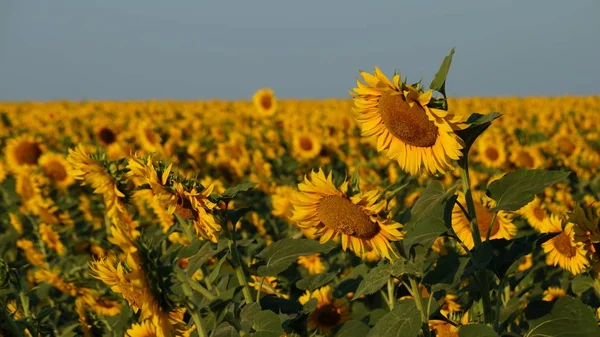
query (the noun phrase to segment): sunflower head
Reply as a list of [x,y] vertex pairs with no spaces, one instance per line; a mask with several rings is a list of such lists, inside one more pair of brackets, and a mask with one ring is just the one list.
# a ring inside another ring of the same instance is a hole
[[357,81],[357,86],[351,94],[354,99],[355,118],[361,127],[363,136],[376,138],[378,151],[385,152],[390,159],[396,160],[402,169],[414,175],[424,171],[432,174],[441,173],[452,166],[452,161],[460,158],[463,145],[462,141],[453,131],[465,128],[465,117],[448,113],[446,100],[433,98],[433,90],[423,91],[420,84],[409,85],[400,80],[400,75],[396,74],[391,81],[376,67],[373,74],[361,71],[364,82]]
[[272,116],[275,112],[277,108],[277,101],[274,94],[273,90],[268,88],[264,88],[256,91],[253,97],[253,102],[255,106],[257,112],[262,116]]
[[380,194],[376,191],[364,193],[360,192],[352,196],[348,196],[348,182],[344,181],[339,187],[334,184],[332,173],[326,176],[324,171],[320,170],[305,177],[304,182],[298,185],[299,192],[291,199],[294,207],[292,219],[301,229],[314,228],[316,236],[320,238],[320,242],[324,243],[341,235],[342,247],[345,251],[349,246],[359,257],[367,252],[375,250],[381,255],[389,259],[396,254],[390,243],[402,239],[403,235],[400,231],[401,225],[381,215],[385,210],[385,200],[380,200]]
[[315,310],[308,316],[308,330],[318,329],[325,333],[330,333],[333,328],[348,320],[350,316],[349,305],[345,299],[333,299],[331,287],[329,285],[316,290],[313,292],[307,291],[304,295],[299,298],[299,303],[304,304],[313,298],[317,300],[317,305]]
[[38,160],[44,151],[44,147],[41,141],[36,137],[28,135],[22,135],[8,140],[7,144],[5,148],[5,153],[7,157],[7,163],[12,170],[16,172],[22,169],[30,168],[38,164]]
[[575,276],[585,271],[590,264],[588,258],[589,253],[584,244],[580,242],[576,242],[574,238],[574,226],[571,222],[563,225],[563,221],[558,216],[552,215],[547,218],[543,227],[543,232],[548,233],[558,233],[557,235],[542,244],[542,248],[546,254],[546,263],[549,265],[560,266],[562,269],[567,270]]
[[45,153],[39,157],[39,162],[40,166],[45,175],[51,179],[57,187],[63,188],[67,187],[74,182],[74,178],[68,174],[69,166],[65,156],[59,154]]

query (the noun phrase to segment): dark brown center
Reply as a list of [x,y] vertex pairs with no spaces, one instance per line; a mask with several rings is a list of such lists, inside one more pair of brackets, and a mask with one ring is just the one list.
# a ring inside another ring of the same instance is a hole
[[27,141],[23,141],[17,146],[16,151],[16,155],[18,163],[22,165],[24,164],[29,165],[33,165],[37,164],[38,159],[41,155],[42,151],[38,143],[34,142]]
[[301,149],[305,151],[309,151],[313,149],[313,144],[311,139],[310,138],[305,136],[301,136],[299,141],[299,145]]
[[62,164],[56,161],[50,161],[44,165],[43,170],[46,175],[54,180],[59,182],[65,180],[67,177],[67,173],[65,169]]
[[315,313],[319,326],[333,327],[339,324],[341,319],[341,315],[338,312],[335,306],[331,304],[329,304],[316,309]]
[[381,97],[379,101],[380,113],[384,124],[392,135],[410,145],[418,147],[430,147],[434,145],[438,136],[438,128],[433,122],[429,120],[423,107],[416,103],[411,107],[406,101],[403,95],[386,92]]
[[498,159],[499,157],[499,155],[498,150],[492,147],[488,147],[487,149],[486,147],[485,154],[486,156],[489,160],[494,161]]
[[520,151],[518,154],[517,158],[517,162],[518,166],[527,168],[531,168],[530,169],[534,167],[534,160],[533,158],[528,152],[524,151]]
[[370,239],[376,236],[380,230],[379,226],[371,220],[369,216],[358,206],[354,204],[349,200],[340,196],[329,196],[322,198],[317,208],[317,212],[320,220],[323,224],[329,228],[347,235],[363,239]]
[[100,130],[98,134],[99,139],[106,145],[110,145],[111,144],[116,140],[116,136],[114,132],[109,128],[104,127]]
[[261,106],[265,109],[267,110],[271,108],[272,106],[272,100],[270,96],[268,95],[262,95],[260,99]]
[[566,234],[563,232],[553,238],[555,248],[564,256],[571,258],[575,256],[576,256],[576,248],[572,246],[570,237]]

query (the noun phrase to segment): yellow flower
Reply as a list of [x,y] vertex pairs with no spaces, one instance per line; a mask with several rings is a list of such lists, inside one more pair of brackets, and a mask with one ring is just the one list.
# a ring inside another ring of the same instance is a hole
[[72,176],[68,174],[68,163],[64,156],[57,154],[49,153],[45,153],[39,157],[39,163],[45,175],[53,181],[57,187],[61,188],[65,188],[72,184],[74,180]]
[[256,110],[260,116],[272,116],[275,112],[277,108],[277,101],[272,90],[268,88],[264,88],[256,91],[253,97],[253,102],[255,106]]
[[131,328],[126,331],[126,337],[157,337],[159,336],[156,328],[150,320],[146,320],[141,323],[134,323]]
[[503,143],[498,141],[497,137],[491,136],[480,137],[476,143],[477,147],[478,155],[479,160],[487,167],[496,168],[502,167],[506,160],[506,152]]
[[253,282],[247,283],[252,287],[258,291],[260,288],[260,291],[267,294],[276,295],[277,297],[281,297],[286,299],[290,297],[286,294],[281,294],[280,290],[278,289],[278,285],[277,278],[272,276],[260,277],[251,275]]
[[305,268],[306,268],[311,275],[323,273],[326,269],[321,259],[319,254],[313,254],[315,255],[303,256],[298,257],[298,263]]
[[64,281],[60,276],[60,271],[57,269],[51,271],[44,269],[40,269],[35,271],[33,275],[36,282],[39,283],[45,282],[53,286],[61,291],[66,294],[72,296],[76,296],[78,292],[77,286],[73,283]]
[[313,134],[305,132],[300,132],[294,135],[292,144],[294,153],[296,158],[300,160],[309,160],[314,158],[318,156],[322,149],[322,145],[318,138]]
[[[497,239],[512,239],[516,234],[517,228],[512,221],[512,217],[509,213],[499,210],[492,226],[493,213],[488,210],[494,206],[496,202],[476,190],[473,195],[476,217],[481,239],[482,241],[486,240],[487,233],[491,226],[490,240]],[[471,229],[470,224],[460,206],[454,205],[452,213],[452,225],[460,240],[471,250],[474,246],[473,235]],[[464,194],[459,192],[458,201],[466,208],[466,200]]]
[[528,254],[524,256],[521,263],[519,264],[518,269],[520,271],[524,271],[530,269],[533,265],[533,254]]
[[63,255],[65,252],[65,248],[60,240],[60,236],[54,231],[52,227],[46,224],[40,224],[38,228],[41,240],[51,249],[55,251],[59,255]]
[[549,287],[548,289],[544,290],[542,300],[545,301],[552,301],[559,297],[566,296],[566,291],[562,289],[559,287]]
[[542,248],[546,254],[546,264],[555,266],[559,265],[562,269],[567,270],[574,275],[582,273],[589,265],[589,261],[587,257],[588,253],[583,243],[574,241],[573,223],[567,223],[563,228],[561,219],[554,215],[547,218],[543,228],[543,232],[548,233],[559,233],[558,235],[547,241],[542,244]]
[[272,214],[276,216],[284,219],[289,221],[293,214],[293,205],[290,199],[294,192],[294,188],[287,186],[279,186],[275,188],[275,193],[271,195],[272,210]]
[[332,174],[327,175],[320,169],[318,172],[311,172],[310,176],[306,176],[304,182],[298,185],[299,192],[295,196],[292,201],[294,208],[292,220],[301,228],[315,228],[317,236],[320,236],[320,242],[324,243],[341,235],[342,248],[346,251],[349,246],[359,257],[368,251],[377,250],[379,254],[389,259],[396,254],[390,243],[402,239],[403,235],[400,231],[402,225],[391,220],[383,218],[377,215],[385,209],[385,200],[378,201],[380,194],[376,191],[358,194],[351,197],[347,195],[348,181],[344,182],[339,189],[333,183]]
[[20,239],[16,241],[16,246],[21,249],[24,253],[27,260],[33,265],[39,267],[46,267],[47,265],[44,255],[35,248],[33,242],[29,240],[25,239]]
[[321,332],[330,333],[333,328],[347,321],[350,317],[349,307],[348,302],[344,299],[333,299],[331,287],[329,286],[325,286],[312,292],[308,291],[302,296],[299,299],[299,303],[304,304],[313,298],[317,299],[317,306],[315,310],[311,312],[308,318],[308,329],[313,330],[318,328]]
[[362,129],[362,136],[369,137],[377,137],[377,151],[385,151],[390,159],[397,160],[401,168],[412,175],[425,171],[434,174],[444,171],[452,167],[452,161],[461,158],[462,141],[453,131],[464,128],[465,117],[428,106],[432,98],[433,91],[422,92],[417,88],[402,83],[399,74],[395,75],[391,81],[376,67],[373,74],[361,71],[364,83],[357,80],[357,86],[351,94],[354,99],[356,118]]
[[29,169],[37,165],[38,161],[44,150],[44,148],[41,142],[38,138],[28,135],[22,135],[9,139],[4,150],[7,159],[7,163],[13,172],[18,172],[23,169]]
[[538,232],[542,231],[542,227],[548,216],[542,199],[536,196],[533,201],[524,206],[516,212],[524,217],[531,226]]
[[72,177],[78,180],[84,180],[84,184],[89,184],[94,189],[94,193],[103,195],[106,206],[106,213],[112,218],[120,215],[124,210],[124,205],[122,200],[125,196],[118,188],[116,180],[109,174],[105,170],[101,163],[91,158],[86,152],[84,148],[80,145],[75,149],[70,149],[67,160],[71,166],[69,172]]

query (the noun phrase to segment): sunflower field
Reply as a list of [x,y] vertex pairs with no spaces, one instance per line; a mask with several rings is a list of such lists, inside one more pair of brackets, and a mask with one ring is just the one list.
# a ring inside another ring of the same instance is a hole
[[349,84],[351,100],[278,100],[271,89],[257,90],[252,101],[30,102],[0,103],[0,336],[92,336],[167,337],[396,336],[401,337],[600,336],[600,105],[600,97],[446,98],[446,79],[454,51],[445,58],[431,84],[409,82],[398,73],[360,71],[356,85]]

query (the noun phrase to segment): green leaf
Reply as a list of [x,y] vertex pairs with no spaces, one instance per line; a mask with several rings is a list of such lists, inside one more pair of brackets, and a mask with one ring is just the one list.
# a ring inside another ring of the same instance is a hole
[[362,322],[357,320],[349,320],[344,324],[336,334],[335,337],[344,337],[365,336],[370,331],[369,326]]
[[355,293],[352,299],[353,301],[363,295],[368,295],[374,293],[382,288],[386,284],[390,277],[390,265],[388,264],[380,263],[379,265],[369,271],[369,272],[363,279]]
[[259,304],[255,302],[255,303],[248,304],[243,307],[240,312],[240,323],[244,331],[248,332],[252,329],[252,324],[257,313],[261,311],[261,308]]
[[302,290],[308,290],[313,291],[318,288],[323,286],[335,279],[336,274],[332,273],[322,273],[324,274],[311,275],[296,282],[297,287]]
[[439,69],[431,83],[429,87],[431,89],[439,92],[446,96],[445,90],[445,86],[447,75],[451,66],[452,58],[455,52],[454,47],[450,52],[444,59]]
[[216,265],[208,277],[208,278],[210,282],[211,283],[215,282],[220,273],[221,268],[226,259],[228,254],[225,254],[221,259]]
[[546,188],[567,178],[571,172],[539,170],[530,170],[521,169],[507,174],[489,185],[487,194],[498,203],[497,205],[489,211],[497,211],[501,210],[516,211],[534,199],[535,195],[541,192]]
[[259,276],[273,276],[277,275],[286,269],[301,256],[311,255],[321,253],[327,253],[335,247],[335,244],[331,242],[325,244],[321,244],[317,241],[306,239],[294,239],[288,238],[276,242],[263,250],[256,256],[264,261],[264,265],[259,266],[257,271]]
[[432,293],[444,289],[449,289],[456,285],[460,281],[466,266],[469,260],[468,258],[463,258],[453,254],[454,255],[446,255],[439,258],[434,268],[425,274],[422,283],[428,285],[432,285]]
[[227,211],[227,216],[229,220],[230,220],[232,224],[235,224],[250,211],[251,211],[251,208],[247,207],[242,207],[244,208],[240,208]]
[[486,325],[482,324],[470,324],[462,326],[459,330],[459,337],[500,337],[492,328]]
[[421,328],[420,314],[414,300],[410,299],[397,302],[393,310],[388,313],[381,318],[366,337],[413,337],[417,335]]
[[594,281],[590,276],[584,275],[579,275],[573,279],[571,283],[571,287],[573,292],[579,296],[583,293],[588,290],[594,286]]
[[252,327],[256,331],[250,335],[256,337],[279,337],[284,331],[281,325],[280,320],[278,315],[271,311],[266,310],[256,313]]
[[455,132],[463,141],[465,145],[461,151],[463,155],[458,161],[460,167],[466,167],[467,163],[466,162],[468,157],[467,155],[471,147],[477,138],[491,125],[492,121],[500,117],[502,115],[496,112],[492,112],[487,114],[483,114],[475,113],[471,114],[467,121],[469,127],[463,130],[458,130]]
[[455,187],[446,192],[440,181],[432,181],[429,185],[423,192],[411,210],[410,220],[405,226],[406,234],[403,241],[406,253],[410,255],[410,250],[413,245],[422,245],[427,251],[436,239],[447,230],[445,219],[446,214],[449,214],[447,208],[451,211],[451,207],[446,207],[452,203],[445,203],[454,193]]
[[234,187],[229,188],[225,191],[223,193],[220,197],[227,199],[232,199],[236,197],[239,193],[248,191],[258,184],[255,182],[250,182],[248,183],[243,183],[238,185]]
[[[550,309],[549,313],[542,317],[530,317],[540,315],[539,309],[542,305],[536,305],[536,302],[531,302],[528,306],[526,316],[528,318],[530,328],[525,337],[531,337],[538,336],[551,337],[566,336],[575,337],[600,336],[600,327],[597,326],[595,316],[591,309],[580,301],[568,296],[558,298]],[[530,307],[535,307],[533,311]]]
[[211,336],[216,337],[238,337],[240,336],[237,330],[230,324],[226,322],[221,322],[217,327]]
[[361,190],[359,185],[360,181],[359,172],[359,165],[357,165],[355,169],[349,184],[349,193],[352,195],[357,193]]

